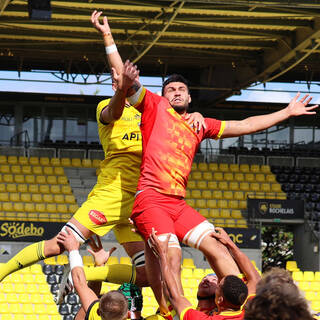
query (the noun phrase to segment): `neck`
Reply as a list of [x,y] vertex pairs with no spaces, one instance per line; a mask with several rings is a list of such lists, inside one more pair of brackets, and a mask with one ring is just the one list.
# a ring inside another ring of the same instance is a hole
[[215,305],[214,297],[212,296],[208,297],[198,297],[198,308],[204,310],[211,310],[215,308],[216,308],[216,303]]

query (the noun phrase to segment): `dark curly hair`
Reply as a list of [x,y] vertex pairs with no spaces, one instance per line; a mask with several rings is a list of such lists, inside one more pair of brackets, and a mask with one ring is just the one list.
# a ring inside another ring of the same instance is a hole
[[179,74],[172,74],[163,82],[162,89],[162,97],[164,94],[164,89],[169,83],[174,82],[179,82],[184,83],[187,87],[189,93],[188,80],[181,75]]
[[222,293],[224,297],[227,301],[228,302],[234,306],[236,306],[240,307],[245,301],[248,295],[248,289],[245,283],[238,277],[234,275],[229,275],[224,278],[224,281],[221,287]]

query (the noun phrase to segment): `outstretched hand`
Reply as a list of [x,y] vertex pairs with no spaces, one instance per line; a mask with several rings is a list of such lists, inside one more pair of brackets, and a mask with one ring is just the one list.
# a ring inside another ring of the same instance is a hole
[[310,115],[316,114],[316,111],[312,111],[317,108],[318,108],[318,105],[311,106],[307,107],[307,105],[311,102],[312,98],[308,94],[299,100],[298,101],[300,94],[299,91],[296,96],[292,99],[287,107],[290,116]]
[[111,254],[117,249],[114,247],[107,251],[105,251],[102,245],[100,237],[96,235],[96,242],[93,235],[89,240],[89,246],[92,248],[87,250],[94,258],[96,267],[97,266],[102,266],[106,264]]
[[66,231],[60,231],[57,237],[57,242],[60,244],[69,252],[73,250],[78,250],[80,246],[79,242],[78,241],[73,234],[71,230],[70,230],[67,226]]
[[131,62],[128,60],[126,60],[123,71],[122,76],[122,80],[120,81],[121,76],[120,78],[119,76],[118,84],[118,88],[123,90],[127,90],[133,85],[135,80],[139,75],[139,71],[136,65],[135,65]]
[[111,34],[110,26],[109,26],[107,17],[105,15],[103,18],[103,23],[102,25],[99,21],[99,19],[102,13],[102,11],[100,11],[94,10],[91,16],[91,22],[95,29],[99,31],[100,33],[105,34],[109,33]]

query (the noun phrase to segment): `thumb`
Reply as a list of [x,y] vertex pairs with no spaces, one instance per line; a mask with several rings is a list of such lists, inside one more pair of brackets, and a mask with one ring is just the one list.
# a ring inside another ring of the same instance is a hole
[[92,250],[88,248],[87,251],[93,256],[95,256],[95,252]]

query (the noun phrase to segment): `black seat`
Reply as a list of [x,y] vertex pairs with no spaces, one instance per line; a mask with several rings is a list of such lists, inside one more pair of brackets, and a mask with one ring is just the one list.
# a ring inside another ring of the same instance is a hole
[[59,313],[62,315],[69,315],[70,313],[69,307],[68,305],[64,303],[65,304],[61,304],[59,307]]
[[76,305],[72,305],[71,309],[71,313],[74,315],[76,315],[80,309],[82,307],[78,304]]
[[56,293],[59,289],[59,284],[55,284],[51,285],[50,291],[52,294],[56,294]]
[[49,275],[54,273],[54,267],[53,265],[45,264],[44,263],[42,270],[45,275]]
[[57,265],[56,264],[54,273],[58,275],[62,275],[64,271],[64,265]]
[[51,274],[47,276],[47,282],[52,285],[55,284],[57,284],[58,283],[57,278],[55,274]]
[[71,305],[75,305],[78,304],[78,296],[74,293],[72,293],[68,295],[67,298],[67,303]]

